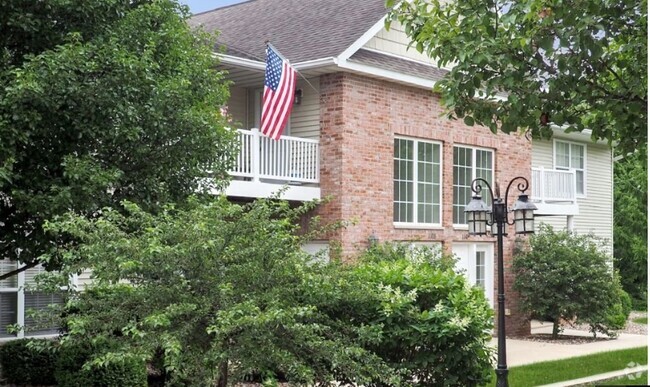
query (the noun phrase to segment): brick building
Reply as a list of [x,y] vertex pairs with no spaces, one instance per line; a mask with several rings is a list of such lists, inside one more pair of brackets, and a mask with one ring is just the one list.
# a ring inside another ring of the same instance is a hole
[[[267,196],[288,184],[283,198],[296,202],[327,197],[332,199],[317,210],[325,220],[355,220],[355,224],[307,247],[308,251],[327,247],[334,241],[341,246],[344,259],[354,259],[355,253],[373,240],[437,245],[457,255],[471,282],[483,287],[490,302],[495,305],[496,251],[495,237],[469,237],[463,208],[471,198],[470,181],[480,176],[494,184],[522,176],[532,182],[529,192],[547,223],[611,237],[611,151],[605,145],[589,143],[589,133],[567,135],[558,131],[555,140],[534,142],[520,135],[493,134],[488,128],[468,125],[445,118],[439,97],[430,88],[447,72],[429,58],[408,47],[408,37],[397,23],[385,30],[383,0],[255,0],[194,15],[190,22],[209,31],[219,30],[220,64],[233,82],[227,111],[241,128],[239,135],[242,149],[227,194],[232,197],[249,199]],[[263,137],[254,129],[259,127],[266,41],[270,41],[304,77],[298,81],[292,115],[280,142]],[[516,236],[511,232],[504,242],[508,334],[527,334],[531,326],[517,310],[510,266]],[[598,211],[601,224],[594,224],[592,215],[579,212],[582,204]],[[590,180],[600,182],[587,197]],[[587,174],[587,164],[597,167]]]

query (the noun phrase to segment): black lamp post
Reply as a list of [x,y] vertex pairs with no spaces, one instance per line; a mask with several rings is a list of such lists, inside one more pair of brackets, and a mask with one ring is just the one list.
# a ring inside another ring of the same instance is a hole
[[[506,355],[505,324],[505,302],[504,279],[503,246],[503,236],[507,234],[505,228],[506,224],[515,225],[515,234],[528,234],[534,232],[534,220],[533,211],[538,208],[528,200],[528,196],[524,193],[529,187],[528,180],[523,177],[515,177],[508,185],[505,192],[505,200],[500,197],[500,191],[497,182],[496,195],[489,183],[480,177],[472,181],[471,188],[474,194],[472,199],[465,208],[470,235],[484,235],[488,233],[487,226],[491,226],[489,232],[497,237],[498,295],[498,361],[496,370],[497,378],[497,387],[508,387]],[[507,207],[509,190],[516,180],[522,180],[516,187],[520,192],[518,199],[509,211]],[[480,194],[483,188],[483,184],[487,187],[493,200],[491,208],[482,200]],[[508,212],[515,213],[511,222],[508,218]]]

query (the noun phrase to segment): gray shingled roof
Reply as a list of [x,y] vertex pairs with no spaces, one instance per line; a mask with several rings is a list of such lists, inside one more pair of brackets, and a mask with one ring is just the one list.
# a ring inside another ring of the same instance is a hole
[[383,0],[254,0],[194,15],[190,20],[192,26],[202,25],[207,31],[221,30],[218,43],[226,46],[226,54],[261,61],[265,61],[265,41],[270,41],[286,58],[295,63],[311,60],[338,56],[383,17],[386,12]]
[[436,81],[442,79],[448,71],[429,65],[399,58],[364,49],[360,49],[349,58],[350,61],[368,65],[387,70],[394,71],[399,73]]

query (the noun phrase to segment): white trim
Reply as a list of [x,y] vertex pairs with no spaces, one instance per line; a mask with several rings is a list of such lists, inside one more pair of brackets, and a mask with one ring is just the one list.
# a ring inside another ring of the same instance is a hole
[[439,224],[417,223],[397,222],[393,222],[393,224],[394,228],[399,229],[414,229],[435,230],[444,230],[444,227]]
[[325,58],[317,59],[301,62],[296,63],[292,65],[296,70],[307,70],[315,68],[319,68],[337,64],[337,58],[331,57],[327,57]]
[[387,56],[394,57],[394,58],[412,62],[415,63],[428,66],[434,69],[450,71],[450,69],[443,68],[424,61],[422,61],[409,57],[403,56],[393,53],[372,48],[363,47],[362,49],[368,51]]
[[[494,243],[486,242],[452,242],[452,253],[460,259],[458,263],[461,269],[465,268],[461,266],[467,266],[467,272],[464,273],[470,285],[476,286],[476,252],[485,252],[485,263],[484,267],[485,273],[484,293],[489,302],[490,306],[494,309],[496,309],[494,297],[494,270],[495,264]],[[461,249],[468,256],[460,256],[457,252]]]
[[[582,193],[578,193],[577,178],[577,172],[576,175],[576,198],[580,198],[582,199],[587,198],[587,174],[587,154],[588,150],[587,148],[587,144],[561,139],[553,138],[553,147],[552,152],[553,156],[553,169],[558,170],[564,170],[583,171],[583,180]],[[557,142],[569,144],[569,162],[571,165],[571,149],[570,145],[582,146],[583,150],[583,169],[559,167],[556,164],[556,152]]]
[[432,89],[437,81],[429,79],[408,75],[394,71],[381,69],[363,64],[343,60],[338,63],[340,68],[373,76],[378,77],[411,85],[428,89]]
[[[410,141],[414,144],[413,151],[413,159],[408,161],[412,163],[413,169],[413,195],[412,199],[413,207],[413,218],[414,222],[398,222],[392,221],[395,228],[433,229],[443,229],[442,224],[443,211],[444,207],[443,198],[443,172],[444,168],[443,163],[443,151],[444,149],[442,141],[395,135],[393,142],[393,152],[395,149],[395,140],[401,140]],[[418,200],[418,162],[417,158],[418,152],[418,143],[422,143],[436,145],[439,147],[439,158],[438,162],[439,166],[438,180],[438,184],[440,188],[438,197],[439,215],[436,223],[417,222],[418,213],[417,208],[419,203]],[[393,176],[393,187],[395,183],[395,176]],[[393,205],[395,202],[395,198],[393,195]],[[396,161],[393,155],[393,163]],[[394,220],[395,214],[392,215]]]
[[377,22],[351,45],[346,49],[337,57],[339,61],[345,61],[348,59],[357,51],[367,43],[385,26],[386,16],[384,16]]
[[266,63],[264,62],[253,60],[243,58],[230,55],[217,53],[213,53],[213,57],[219,59],[221,63],[234,65],[254,70],[259,70],[264,71],[266,67]]
[[[268,198],[277,193],[284,186],[280,183],[273,183],[236,180],[232,180],[224,191],[213,190],[211,194],[223,194],[234,197],[263,198]],[[321,199],[321,191],[320,187],[315,187],[291,185],[287,185],[286,189],[279,199],[297,201],[308,201],[316,199]]]
[[[17,293],[16,320],[16,324],[22,328],[17,332],[16,337],[19,338],[23,338],[25,335],[24,329],[25,321],[25,288],[25,270],[17,274],[17,281],[18,289]],[[25,265],[21,265],[22,268]]]

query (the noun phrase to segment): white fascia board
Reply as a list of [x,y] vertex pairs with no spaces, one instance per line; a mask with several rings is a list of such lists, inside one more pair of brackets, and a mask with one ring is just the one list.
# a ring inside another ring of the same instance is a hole
[[213,54],[214,57],[218,58],[221,63],[232,65],[245,68],[264,71],[267,63],[234,56],[224,54],[214,53]]
[[[594,143],[602,145],[608,145],[608,141],[601,139],[594,142],[592,139],[592,129],[584,129],[580,132],[565,132],[566,128],[568,128],[568,125],[564,125],[560,126],[552,124],[551,128],[553,131],[553,138],[565,139],[588,143]],[[617,144],[613,142],[612,147]]]
[[298,71],[302,70],[306,70],[324,67],[337,64],[337,59],[333,57],[328,57],[326,58],[316,59],[302,62],[292,63],[292,66]]
[[[266,66],[266,62],[257,61],[248,59],[225,54],[213,53],[213,56],[219,59],[221,63],[227,64],[250,69],[259,70],[265,70]],[[328,57],[302,62],[292,63],[292,66],[297,70],[306,70],[334,65],[338,62],[335,57]]]
[[428,89],[432,89],[436,82],[436,81],[424,78],[408,75],[393,71],[378,68],[358,63],[339,60],[338,65],[340,68],[351,71],[358,72],[395,81],[412,85]]
[[384,28],[386,17],[385,15],[351,45],[338,56],[338,61],[345,61],[348,59],[357,51],[367,43],[383,28]]

